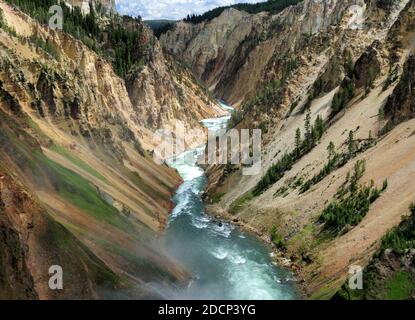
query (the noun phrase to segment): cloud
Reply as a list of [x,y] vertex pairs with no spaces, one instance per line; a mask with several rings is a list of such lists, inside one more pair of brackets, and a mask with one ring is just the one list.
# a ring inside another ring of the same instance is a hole
[[157,19],[181,19],[191,13],[200,14],[216,7],[230,5],[243,2],[246,3],[251,3],[260,2],[260,0],[116,0],[117,11],[122,14],[133,16],[141,16],[144,20]]

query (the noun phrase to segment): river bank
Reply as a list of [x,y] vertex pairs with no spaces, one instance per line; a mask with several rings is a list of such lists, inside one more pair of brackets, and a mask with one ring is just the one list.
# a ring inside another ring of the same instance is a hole
[[307,284],[304,277],[302,275],[302,268],[296,264],[282,251],[277,249],[275,245],[272,241],[270,236],[254,227],[248,223],[240,219],[229,213],[218,205],[210,204],[205,203],[207,213],[213,217],[217,219],[225,220],[244,231],[251,234],[261,241],[266,245],[272,248],[272,257],[274,260],[276,265],[281,267],[288,268],[295,276],[295,285],[298,292],[301,297],[307,297]]

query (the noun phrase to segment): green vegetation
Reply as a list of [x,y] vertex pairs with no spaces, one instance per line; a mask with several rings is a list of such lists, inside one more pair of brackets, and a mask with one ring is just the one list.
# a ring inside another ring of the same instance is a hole
[[[293,72],[298,66],[298,59],[284,56],[278,62],[281,67],[281,73],[278,79],[269,80],[268,82],[264,83],[262,87],[256,92],[256,95],[247,100],[240,109],[233,112],[231,119],[228,124],[228,129],[233,128],[243,120],[246,114],[254,110],[258,107],[267,109],[262,111],[266,112],[282,103],[281,97],[282,98],[281,90],[283,90],[285,84]],[[263,126],[266,132],[267,126],[262,123]],[[252,40],[255,42],[260,41],[257,39]]]
[[131,224],[124,220],[116,209],[103,200],[94,187],[88,181],[72,171],[44,157],[39,156],[37,160],[42,169],[40,170],[45,170],[54,187],[59,194],[69,202],[92,216],[99,221],[104,221],[120,229],[128,232],[133,230]]
[[[137,28],[126,28],[123,24],[122,18],[116,15],[111,17],[111,22],[104,26],[99,23],[99,10],[90,4],[90,14],[83,14],[80,8],[75,5],[72,9],[63,3],[59,3],[63,10],[64,17],[63,22],[63,30],[81,41],[91,49],[102,55],[112,61],[115,70],[119,76],[124,77],[131,69],[136,64],[142,64],[147,62],[147,51],[152,45],[153,39],[146,34],[144,27],[141,23],[137,23]],[[38,20],[40,23],[47,24],[50,18],[49,9],[52,5],[58,4],[59,0],[5,0],[10,4],[18,6],[24,12]],[[52,50],[51,45],[46,42],[46,45],[39,43],[41,47],[47,51]]]
[[358,160],[354,167],[353,175],[349,173],[344,183],[339,189],[336,195],[337,200],[332,201],[323,211],[318,220],[320,222],[325,224],[323,229],[335,235],[347,231],[361,222],[368,212],[371,204],[375,202],[380,196],[382,192],[386,190],[387,186],[387,182],[385,181],[382,189],[375,188],[373,180],[369,185],[359,185],[358,182],[362,178],[365,171],[365,160]]
[[402,222],[401,225],[395,228],[384,237],[382,243],[381,247],[380,252],[384,252],[386,249],[390,249],[397,254],[400,255],[404,254],[406,250],[415,247],[415,203],[410,206],[411,215]]
[[347,77],[343,80],[343,81],[338,92],[335,95],[333,99],[332,106],[332,116],[336,115],[337,114],[346,107],[346,106],[351,100],[355,95],[355,85],[353,80]]
[[362,153],[376,144],[376,140],[372,136],[370,131],[368,139],[364,141],[360,144],[354,139],[354,135],[352,131],[350,131],[347,143],[348,149],[347,153],[338,154],[335,149],[336,149],[334,143],[331,141],[327,148],[328,154],[328,161],[321,171],[315,175],[310,179],[303,183],[300,189],[300,193],[304,193],[310,189],[314,185],[320,182],[331,173],[347,164],[350,160],[354,158],[358,155]]
[[345,58],[344,68],[346,75],[350,78],[353,76],[354,72],[354,68],[355,66],[351,52],[348,49],[345,53],[346,59]]
[[[274,80],[267,83],[258,91],[256,95],[245,102],[240,110],[235,110],[232,112],[230,121],[228,123],[228,129],[236,127],[243,119],[246,114],[251,111],[257,106],[267,107],[269,108],[280,103],[281,96],[280,92],[282,88],[282,84],[286,81],[287,74],[283,73],[282,81],[278,80]],[[287,70],[291,70],[292,73],[292,70],[290,66]]]
[[8,25],[4,17],[4,14],[2,9],[0,7],[0,29],[2,29],[6,32],[12,36],[13,36],[17,37],[17,34],[15,30],[9,26]]
[[229,130],[236,127],[243,119],[243,114],[240,110],[234,109],[231,114],[231,118],[228,122],[227,126],[227,130]]
[[383,87],[383,91],[385,91],[397,80],[399,76],[398,67],[396,66],[394,67],[391,65],[388,72],[387,78],[384,83]]
[[[39,21],[40,23],[47,24],[51,16],[49,13],[49,8],[54,5],[58,4],[62,7],[64,16],[64,31],[69,33],[86,42],[89,42],[95,38],[96,40],[100,34],[100,29],[97,22],[97,18],[95,10],[91,7],[91,14],[83,15],[80,8],[76,6],[72,9],[63,3],[60,3],[56,0],[6,0],[9,4],[16,5],[21,10]],[[90,39],[87,41],[86,38]]]
[[33,37],[31,40],[32,43],[36,46],[40,48],[49,54],[54,58],[57,60],[59,60],[59,54],[54,45],[49,42],[47,42],[42,39],[38,37]]
[[278,228],[274,225],[271,229],[270,234],[271,240],[274,245],[280,250],[285,250],[286,248],[286,244],[284,239],[278,232]]
[[0,9],[0,28],[5,28],[3,27],[7,26],[7,24],[5,20],[3,11],[4,10]]
[[[83,244],[69,231],[71,228],[58,223],[48,216],[46,216],[46,221],[45,232],[42,232],[40,240],[43,246],[49,250],[49,253],[54,255],[58,261],[65,261],[65,271],[68,277],[73,277],[80,278],[80,281],[86,281],[87,278],[108,289],[118,289],[122,282],[122,278],[111,270]],[[76,261],[72,257],[77,257]]]
[[153,30],[154,35],[158,38],[163,34],[173,29],[176,23],[176,21],[172,20],[146,20],[148,21],[144,21],[144,22],[147,26]]
[[255,4],[247,4],[245,3],[228,6],[219,7],[209,11],[201,15],[188,15],[184,20],[184,21],[196,24],[199,23],[209,21],[219,16],[227,9],[233,8],[238,10],[247,12],[253,14],[261,12],[268,12],[272,14],[275,14],[283,10],[289,6],[294,5],[302,1],[300,0],[268,0],[268,1]]
[[285,154],[279,161],[270,167],[264,176],[256,186],[253,192],[254,196],[259,196],[271,186],[280,180],[284,176],[286,171],[289,171],[292,167],[295,161],[291,154]]
[[339,113],[340,111],[344,109],[348,102],[354,97],[356,88],[355,89],[354,73],[355,63],[354,65],[352,54],[348,51],[345,53],[346,57],[346,61],[344,64],[344,68],[346,75],[340,86],[339,91],[334,95],[332,103],[332,117]]
[[405,300],[409,298],[411,293],[415,288],[415,285],[411,273],[404,271],[400,271],[395,273],[389,281],[387,291],[387,296],[389,300]]
[[278,101],[281,99],[280,92],[283,83],[279,80],[275,80],[267,83],[263,88],[259,90],[255,96],[250,99],[243,105],[243,109],[245,113],[253,109],[256,105],[267,106],[278,104]]
[[296,156],[299,157],[301,153],[301,132],[300,128],[297,128],[295,138],[295,148]]
[[378,75],[378,74],[374,66],[372,65],[370,66],[369,67],[368,78],[366,79],[365,88],[365,96],[367,96],[370,92],[370,91],[373,87],[374,82]]
[[305,120],[305,133],[304,140],[301,140],[301,130],[297,128],[295,139],[295,150],[288,154],[284,154],[276,163],[271,166],[263,177],[253,190],[253,195],[258,196],[260,195],[277,182],[282,179],[286,172],[290,170],[295,163],[314,148],[320,140],[325,131],[325,127],[324,122],[320,116],[317,116],[314,125],[311,125],[311,111],[308,109]]
[[[113,63],[115,71],[123,78],[131,69],[135,65],[140,67],[147,63],[148,59],[146,51],[153,46],[154,39],[145,32],[143,25],[140,24],[138,29],[131,30],[127,29],[120,23],[115,20],[113,20],[111,24],[107,28],[108,42],[115,52],[114,56],[109,55],[111,59],[115,59]],[[108,54],[107,50],[106,54]]]
[[[1,151],[8,157],[8,161],[12,161],[20,170],[27,172],[25,176],[30,177],[31,183],[45,190],[50,190],[57,193],[69,203],[73,205],[93,218],[97,221],[101,221],[109,224],[134,236],[138,236],[136,228],[115,208],[105,201],[101,196],[98,189],[86,179],[74,172],[51,160],[44,155],[41,150],[35,139],[24,130],[21,122],[8,116],[0,111],[0,118],[2,121],[2,127],[0,131],[0,141],[2,146]],[[78,162],[77,158],[71,160]],[[77,164],[83,166],[83,164]]]
[[244,206],[247,202],[251,201],[254,197],[255,196],[251,193],[253,192],[247,192],[247,193],[243,195],[237,199],[233,202],[229,209],[229,211],[231,214],[235,214],[239,212]]
[[296,57],[292,59],[291,58],[289,59],[283,59],[282,82],[286,81],[298,67],[299,63]]
[[104,182],[108,182],[107,179],[94,169],[85,162],[68,151],[64,148],[56,145],[51,148],[52,150],[66,158],[76,166],[81,169],[99,179]]
[[[388,234],[383,237],[380,248],[375,254],[373,259],[363,272],[364,279],[364,286],[363,290],[351,290],[346,282],[333,298],[337,299],[356,300],[372,299],[406,300],[411,298],[415,292],[415,275],[410,266],[405,263],[403,258],[409,253],[407,252],[415,247],[415,203],[410,206],[411,215],[403,219],[400,225],[392,229]],[[388,258],[385,258],[385,252],[389,249]]]
[[212,202],[215,204],[219,203],[224,195],[226,194],[224,193],[219,193],[212,196]]

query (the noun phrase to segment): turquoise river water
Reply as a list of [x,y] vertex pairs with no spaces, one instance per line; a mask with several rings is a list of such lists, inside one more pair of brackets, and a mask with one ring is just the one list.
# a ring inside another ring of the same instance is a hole
[[[269,300],[280,300],[293,299],[297,298],[293,276],[290,271],[273,264],[271,254],[272,250],[254,236],[241,230],[225,221],[221,221],[206,214],[201,196],[207,182],[204,172],[197,164],[197,160],[204,150],[204,146],[184,153],[175,160],[169,162],[170,167],[176,168],[184,181],[177,191],[173,199],[176,205],[171,215],[166,234],[163,240],[165,246],[170,255],[185,266],[192,275],[193,279],[187,288],[182,288],[176,292],[170,294],[169,298],[180,299]],[[208,119],[202,122],[211,130],[225,128],[230,116],[214,119]],[[229,111],[233,108],[222,104],[223,108]]]

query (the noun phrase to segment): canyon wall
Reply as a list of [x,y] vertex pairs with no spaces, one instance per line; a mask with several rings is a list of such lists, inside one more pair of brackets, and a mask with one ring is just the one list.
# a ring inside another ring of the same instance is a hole
[[[161,298],[160,292],[150,284],[176,285],[187,281],[188,274],[177,261],[172,261],[159,243],[158,235],[163,232],[172,207],[171,196],[182,181],[175,170],[154,162],[152,152],[158,142],[154,140],[154,132],[160,128],[173,128],[178,119],[189,129],[201,128],[200,119],[222,115],[222,111],[186,69],[164,56],[157,42],[138,20],[133,20],[128,27],[144,30],[140,39],[146,47],[148,57],[145,65],[137,61],[123,80],[114,70],[112,62],[69,34],[58,30],[52,30],[1,0],[0,57],[0,134],[1,206],[0,221],[1,237],[0,298],[56,299],[125,298]],[[54,291],[48,287],[49,269],[52,265],[62,266],[64,274],[64,290]],[[201,135],[187,143],[187,147],[205,142],[205,136]],[[108,19],[103,15],[102,23],[108,23]]]

